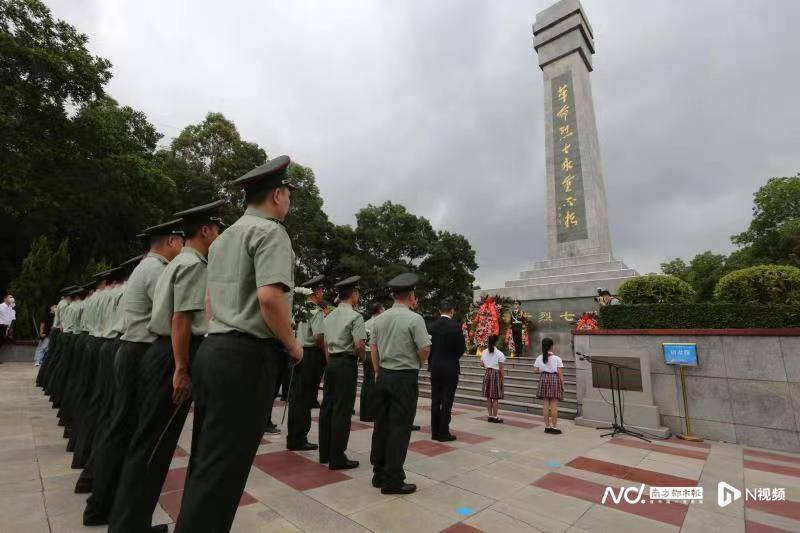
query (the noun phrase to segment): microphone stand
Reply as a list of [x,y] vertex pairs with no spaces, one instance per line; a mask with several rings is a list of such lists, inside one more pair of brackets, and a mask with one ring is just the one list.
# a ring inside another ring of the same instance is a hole
[[[640,369],[629,367],[608,361],[598,360],[591,356],[576,352],[582,360],[587,360],[592,364],[605,365],[608,369],[612,399],[613,421],[612,426],[600,427],[596,429],[601,430],[606,430],[610,429],[613,431],[601,435],[601,437],[611,436],[612,438],[619,434],[625,434],[642,440],[649,443],[650,441],[641,433],[627,428],[624,423],[624,416],[622,392],[621,381],[622,370],[625,369],[640,372]],[[619,407],[619,416],[616,414]]]

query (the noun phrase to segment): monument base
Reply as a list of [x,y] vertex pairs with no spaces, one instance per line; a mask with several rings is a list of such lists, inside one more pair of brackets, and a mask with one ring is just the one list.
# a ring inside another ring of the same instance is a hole
[[519,279],[505,282],[505,287],[496,289],[482,289],[475,292],[475,297],[478,301],[483,295],[498,296],[519,300],[536,326],[535,334],[531,336],[532,345],[530,351],[538,354],[538,341],[545,336],[554,339],[556,353],[566,359],[572,359],[571,333],[575,320],[585,312],[598,310],[598,305],[595,299],[598,288],[605,288],[615,295],[623,282],[638,275],[636,271],[627,267],[624,262],[613,258],[608,252],[536,262],[531,270],[522,272]]
[[[652,427],[640,426],[626,423],[625,428],[644,434],[645,437],[649,439],[651,436],[655,438],[669,438],[671,433],[670,429],[662,426]],[[599,420],[593,420],[583,416],[574,419],[575,425],[594,428],[609,427],[610,423],[609,421]],[[608,432],[612,431],[610,428]]]

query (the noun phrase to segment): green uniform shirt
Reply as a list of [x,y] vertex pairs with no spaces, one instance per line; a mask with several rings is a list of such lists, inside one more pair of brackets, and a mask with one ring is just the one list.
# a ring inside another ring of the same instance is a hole
[[373,336],[373,330],[376,319],[381,315],[375,315],[365,322],[365,328],[367,336],[367,348],[368,352],[370,347]]
[[366,339],[366,334],[363,317],[359,313],[354,310],[350,304],[342,302],[328,316],[324,318],[324,330],[325,340],[330,354],[347,353],[355,353],[355,343]]
[[420,369],[418,354],[419,350],[431,344],[431,338],[427,331],[423,318],[403,304],[395,303],[391,308],[377,317],[373,326],[371,345],[377,346],[380,367],[393,370],[410,369]]
[[116,338],[120,336],[124,333],[125,329],[124,296],[127,284],[118,286],[112,302],[109,307],[110,323],[107,331],[106,338]]
[[302,322],[298,325],[297,332],[297,337],[304,347],[315,347],[316,345],[314,339],[315,335],[324,334],[324,314],[319,306],[315,304],[314,309],[310,311],[310,316],[307,322]]
[[208,292],[211,304],[212,319],[208,329],[211,334],[238,331],[260,338],[276,338],[275,334],[269,329],[262,316],[257,298],[257,288],[268,285],[281,284],[285,291],[287,320],[291,321],[291,309],[294,284],[294,271],[295,257],[289,236],[282,224],[256,209],[248,207],[244,214],[215,240],[210,249],[208,263]]
[[88,331],[84,328],[84,313],[86,305],[86,299],[77,302],[74,309],[73,321],[74,321],[73,331],[78,334],[86,333],[84,332]]
[[73,331],[73,316],[74,310],[73,305],[75,302],[71,300],[64,308],[61,318],[63,327],[61,331],[72,333]]
[[125,332],[120,339],[132,342],[152,342],[157,338],[147,328],[151,315],[153,298],[156,284],[160,275],[164,270],[168,262],[165,258],[151,251],[135,268],[127,282],[123,303],[125,318]]
[[105,321],[105,308],[110,289],[106,288],[102,290],[95,292],[95,297],[92,308],[92,317],[90,335],[97,337],[102,337],[102,333]]
[[58,303],[55,311],[54,316],[53,327],[63,330],[63,326],[61,324],[62,317],[63,311],[67,304],[68,303],[65,298],[61,298]]
[[185,246],[180,253],[168,264],[159,278],[155,290],[153,301],[152,314],[148,327],[151,333],[161,336],[170,336],[172,332],[172,317],[175,312],[192,312],[192,335],[204,335],[206,331],[205,308],[207,260],[199,251],[191,247]]

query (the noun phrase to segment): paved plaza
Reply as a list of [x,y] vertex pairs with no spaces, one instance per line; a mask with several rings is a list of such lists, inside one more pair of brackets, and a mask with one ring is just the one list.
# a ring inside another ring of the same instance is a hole
[[[429,413],[427,399],[420,399],[416,421],[424,430],[414,433],[406,463],[409,480],[420,487],[415,494],[403,497],[382,495],[370,485],[369,457],[371,426],[354,420],[348,454],[362,463],[359,469],[336,473],[317,463],[315,454],[286,451],[282,436],[267,437],[259,448],[234,525],[234,531],[319,531],[343,533],[350,531],[458,532],[479,531],[510,533],[516,531],[726,531],[800,531],[800,455],[752,449],[725,443],[689,443],[672,439],[649,444],[626,438],[601,438],[598,431],[563,422],[564,436],[544,435],[540,416],[504,412],[505,425],[487,424],[480,409],[470,405],[456,405],[453,424],[458,440],[447,444],[431,441],[425,431]],[[47,532],[98,531],[106,528],[83,528],[80,524],[86,496],[72,493],[79,472],[70,468],[71,458],[51,404],[34,385],[35,369],[27,363],[0,364],[0,532]],[[615,503],[609,498],[601,504],[606,487],[638,487],[642,486],[705,487],[703,503]],[[153,522],[172,523],[177,515],[191,440],[190,414]],[[739,499],[724,508],[717,504],[717,486],[721,480],[740,488],[784,488],[786,501],[759,501]],[[280,421],[283,405],[276,405],[273,420]],[[317,441],[314,427],[310,440]]]

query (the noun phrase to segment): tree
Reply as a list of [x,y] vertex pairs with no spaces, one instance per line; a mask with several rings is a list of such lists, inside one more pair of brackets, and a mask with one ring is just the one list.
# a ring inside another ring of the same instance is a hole
[[473,292],[472,285],[475,280],[473,273],[478,267],[475,258],[475,252],[465,237],[445,231],[440,231],[431,246],[429,256],[420,264],[419,271],[424,280],[423,308],[430,313],[435,313],[440,302],[445,298],[451,298],[458,309],[461,313],[465,313],[473,299]]
[[109,62],[90,53],[86,46],[87,37],[65,22],[53,19],[50,10],[39,0],[7,0],[0,3],[0,133],[0,231],[0,286],[5,286],[17,270],[34,237],[43,233],[38,218],[44,206],[48,209],[54,208],[52,196],[41,198],[47,190],[63,190],[62,174],[72,166],[74,145],[68,111],[94,101],[103,95],[103,88],[111,76]]
[[752,248],[751,256],[762,262],[771,263],[800,265],[800,174],[793,177],[773,177],[754,194],[753,218],[747,230],[732,237],[734,243],[745,248]]
[[[170,145],[172,156],[186,165],[182,170],[192,171],[197,173],[194,177],[179,171],[175,179],[187,179],[188,183],[178,183],[178,188],[193,192],[197,188],[188,184],[196,185],[198,181],[202,183],[200,188],[206,195],[209,189],[215,191],[212,198],[205,197],[209,202],[219,198],[227,198],[234,204],[241,204],[241,197],[232,193],[226,186],[227,182],[241,176],[253,168],[266,162],[267,153],[255,143],[242,140],[235,124],[219,113],[209,112],[202,123],[186,126]],[[191,205],[199,205],[201,201]]]
[[685,262],[680,258],[676,258],[664,263],[661,263],[660,267],[663,274],[677,277],[686,281],[689,269]]
[[57,302],[58,290],[65,284],[67,268],[69,263],[68,240],[63,240],[56,248],[52,247],[47,237],[42,236],[34,240],[24,260],[21,272],[11,285],[11,290],[19,304],[19,310],[17,314],[17,327],[16,331],[18,338],[36,339],[39,321],[47,307]]
[[728,271],[726,268],[726,256],[721,254],[714,254],[710,250],[696,255],[689,265],[687,275],[685,279],[695,289],[697,301],[703,302],[712,301],[714,294],[714,290],[718,281]]

